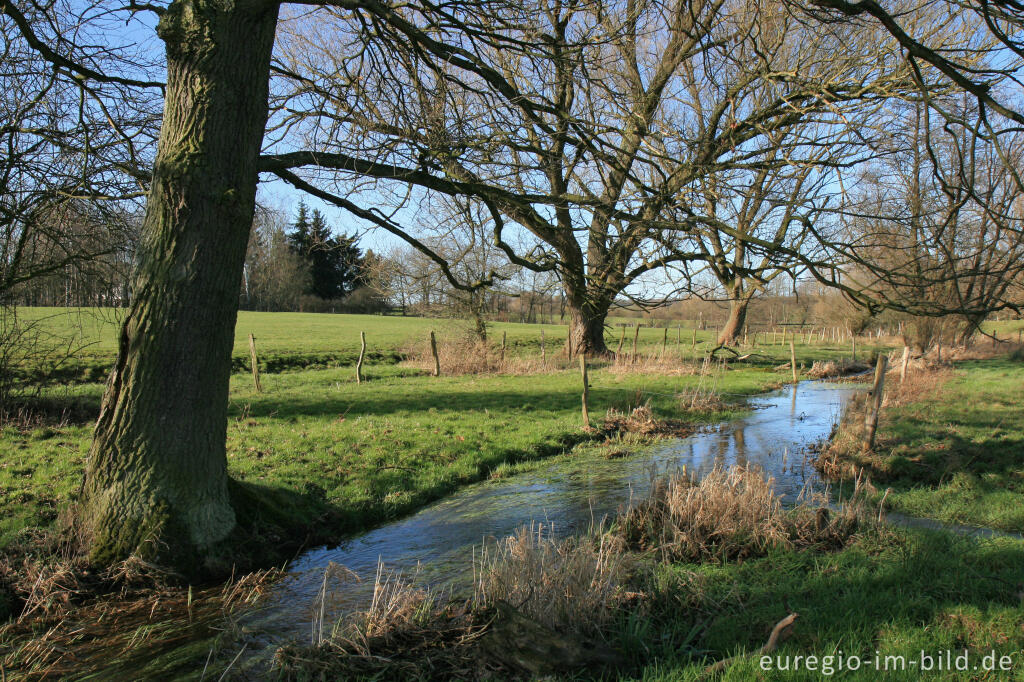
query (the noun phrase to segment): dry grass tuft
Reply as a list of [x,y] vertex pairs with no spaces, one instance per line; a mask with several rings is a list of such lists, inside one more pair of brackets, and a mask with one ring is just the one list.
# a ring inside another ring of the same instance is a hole
[[[240,607],[255,603],[266,594],[268,586],[282,574],[279,569],[271,569],[250,574],[219,587],[194,592],[192,588],[150,586],[92,597],[85,589],[62,601],[57,595],[70,593],[75,583],[65,573],[52,571],[47,574],[56,583],[41,603],[50,610],[23,611],[22,617],[0,628],[0,664],[7,672],[16,671],[26,679],[50,679],[77,678],[87,672],[109,671],[115,663],[126,665],[128,669],[137,669],[157,656],[187,643],[213,639],[222,631],[231,614]],[[119,574],[137,578],[153,569],[133,562],[116,570]]]
[[619,602],[628,591],[626,587],[631,573],[631,563],[621,539],[612,534],[600,531],[559,540],[545,535],[545,526],[538,524],[522,528],[514,535],[507,537],[491,549],[486,548],[475,562],[475,602],[478,607],[489,608],[500,602],[510,604],[538,623],[557,632],[597,637],[618,612]]
[[699,373],[705,360],[688,351],[667,350],[665,354],[658,353],[640,354],[634,359],[625,347],[609,366],[608,371],[615,375],[648,374],[670,376],[691,376]]
[[603,429],[606,433],[620,437],[625,434],[630,434],[646,438],[665,436],[683,437],[693,432],[693,426],[682,420],[656,418],[647,403],[630,409],[627,406],[626,411],[621,411],[613,407],[608,409],[604,418]]
[[[924,400],[930,396],[938,395],[944,385],[955,376],[955,371],[947,366],[934,366],[928,369],[918,368],[908,369],[907,379],[901,382],[899,378],[899,369],[898,364],[894,370],[887,373],[883,407],[895,407]],[[861,418],[864,412],[859,412]],[[859,420],[851,419],[855,423]],[[852,410],[848,413],[853,414]]]
[[736,467],[726,470],[716,469],[698,482],[684,476],[674,476],[657,482],[648,500],[625,513],[619,519],[618,530],[629,546],[641,552],[654,553],[664,561],[730,560],[762,555],[774,547],[793,547],[824,543],[831,545],[843,543],[856,526],[855,519],[848,514],[833,517],[826,509],[816,510],[806,504],[792,510],[783,510],[779,496],[772,490],[772,481],[746,468]]
[[865,372],[871,369],[869,365],[844,359],[837,361],[833,360],[823,361],[815,361],[810,369],[806,372],[806,376],[812,379],[817,379],[836,378]]
[[354,577],[346,568],[331,563],[325,572],[324,585],[314,607],[321,612],[314,619],[313,643],[309,646],[287,645],[278,650],[273,662],[281,679],[336,679],[371,678],[384,675],[388,679],[477,679],[486,663],[477,658],[476,642],[489,626],[489,619],[471,609],[469,603],[456,603],[445,595],[421,588],[400,573],[388,572],[379,564],[371,606],[366,611],[354,614],[337,623],[324,635],[324,604],[329,598],[328,585],[332,578],[343,584]]

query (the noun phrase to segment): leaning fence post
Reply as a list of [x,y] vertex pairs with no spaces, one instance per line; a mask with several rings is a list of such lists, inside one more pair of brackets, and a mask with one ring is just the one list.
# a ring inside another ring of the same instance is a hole
[[905,381],[908,367],[910,352],[909,346],[904,346],[904,349],[902,358],[900,374],[900,378],[901,384]]
[[795,384],[798,382],[796,365],[794,341],[791,336],[790,340],[791,360],[791,367],[793,383]]
[[259,375],[258,362],[254,336],[251,332],[248,336],[251,362],[251,369],[255,388],[258,393],[262,393],[262,389]]
[[365,356],[366,346],[365,331],[360,331],[361,348],[356,367],[356,375],[357,383],[362,383],[363,379],[362,372],[362,368]]
[[434,363],[434,369],[433,376],[438,377],[440,376],[440,365],[436,342],[435,334],[432,329],[429,334],[430,345]]
[[696,341],[697,331],[696,327],[692,330],[691,349],[695,351],[696,345]]
[[579,358],[583,384],[582,399],[582,416],[585,429],[590,430],[589,411],[589,391],[588,374],[585,354],[581,353]]
[[546,354],[545,333],[543,329],[540,331],[541,337],[541,348],[542,366],[546,366]]
[[887,356],[880,353],[876,367],[872,396],[873,399],[871,407],[865,417],[865,433],[864,446],[865,450],[871,450],[874,445],[879,414],[882,403],[884,386],[884,381],[887,363]]
[[500,360],[503,364],[505,358],[506,344],[506,334],[507,332],[503,330],[502,334],[502,338],[500,356]]
[[668,327],[664,328],[663,342],[661,354],[663,360],[666,352],[668,333]]
[[632,357],[631,361],[635,364],[637,360],[637,352],[638,340],[640,329],[639,323],[637,323],[635,327],[635,332],[632,347]]
[[621,354],[624,341],[626,333],[626,329],[623,325],[622,330],[616,353],[616,361],[619,361],[621,358]]

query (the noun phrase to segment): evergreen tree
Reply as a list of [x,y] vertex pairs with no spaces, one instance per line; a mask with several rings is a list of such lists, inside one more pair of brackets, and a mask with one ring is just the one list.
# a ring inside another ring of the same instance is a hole
[[305,259],[310,251],[311,244],[310,235],[310,223],[308,217],[308,209],[304,201],[300,201],[296,218],[292,226],[292,230],[288,235],[288,242],[290,246],[294,251]]
[[296,219],[288,239],[292,249],[304,259],[308,265],[311,276],[308,293],[325,300],[333,300],[345,297],[362,283],[364,260],[355,235],[335,237],[319,209],[313,209],[311,217],[304,202],[300,202]]

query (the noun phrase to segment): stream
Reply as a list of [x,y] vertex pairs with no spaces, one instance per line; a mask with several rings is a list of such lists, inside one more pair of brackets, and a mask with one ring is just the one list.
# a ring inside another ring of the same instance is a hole
[[[656,474],[684,471],[700,477],[715,467],[756,466],[773,478],[784,503],[794,504],[802,489],[825,492],[827,488],[809,462],[811,445],[828,438],[850,397],[861,388],[847,384],[808,381],[749,399],[750,413],[745,417],[702,429],[689,437],[663,441],[634,455],[609,460],[598,455],[558,458],[531,471],[468,486],[412,515],[368,531],[335,546],[310,549],[290,564],[286,576],[274,585],[259,606],[236,616],[237,657],[231,670],[256,675],[266,670],[275,650],[285,642],[311,643],[317,621],[324,623],[325,633],[338,618],[370,606],[378,565],[412,579],[419,585],[448,586],[458,595],[471,584],[472,554],[485,542],[512,534],[523,525],[543,523],[546,535],[562,536],[582,531],[646,495]],[[168,675],[172,669],[176,679],[188,671],[200,678],[194,658],[201,642],[191,641],[177,649],[139,652],[109,666],[100,676],[107,677],[116,670],[137,679]],[[325,580],[325,572],[332,563],[344,566],[359,578]],[[326,583],[329,600],[318,599]],[[221,662],[213,680],[225,669]]]

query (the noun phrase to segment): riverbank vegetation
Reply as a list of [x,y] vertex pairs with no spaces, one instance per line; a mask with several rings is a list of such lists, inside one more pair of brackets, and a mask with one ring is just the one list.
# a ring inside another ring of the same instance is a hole
[[951,363],[911,369],[905,383],[900,384],[898,370],[890,373],[875,449],[865,452],[860,436],[860,412],[853,410],[830,447],[820,456],[819,464],[825,472],[837,477],[865,476],[875,485],[888,508],[913,516],[934,519],[947,523],[989,527],[1006,531],[1024,532],[1024,411],[1019,404],[1024,393],[1024,356],[1019,348],[999,355],[983,350]]
[[[569,679],[678,680],[695,679],[812,678],[841,671],[845,679],[918,679],[922,654],[934,657],[946,649],[978,666],[995,651],[997,662],[1024,649],[1018,581],[1024,549],[1018,541],[960,538],[942,532],[896,529],[879,524],[859,494],[839,513],[829,513],[813,499],[785,510],[767,482],[756,473],[737,469],[714,472],[698,483],[684,478],[668,479],[640,506],[584,536],[555,541],[533,527],[502,541],[475,561],[476,588],[472,601],[455,603],[416,585],[384,577],[380,592],[388,594],[368,612],[354,615],[312,646],[283,648],[276,659],[282,679],[369,679],[382,674],[410,679],[479,679],[555,675]],[[974,669],[945,672],[939,677],[973,679]]]

